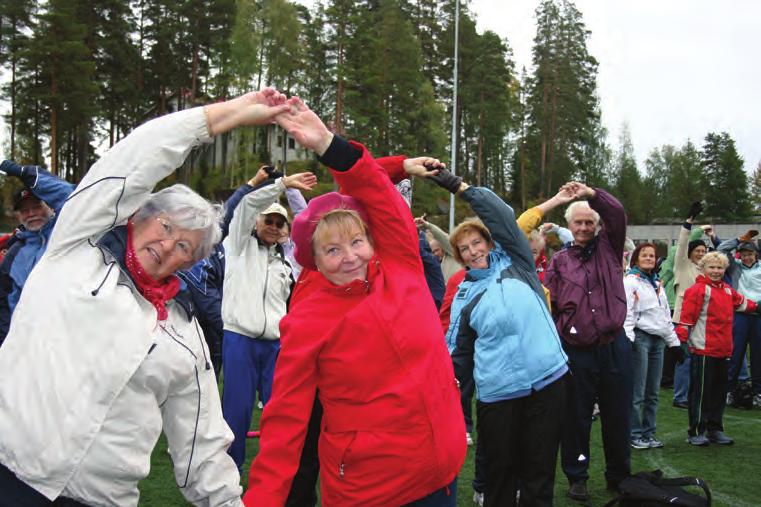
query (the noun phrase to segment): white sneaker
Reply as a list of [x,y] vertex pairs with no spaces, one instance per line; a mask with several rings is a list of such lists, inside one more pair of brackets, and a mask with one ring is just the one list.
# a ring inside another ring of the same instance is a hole
[[263,408],[263,403],[260,401],[258,401],[257,408],[260,410],[264,409]]
[[757,408],[761,408],[761,394],[756,394],[753,398],[753,406]]
[[470,433],[468,432],[466,432],[466,441],[468,446],[472,446],[474,443],[474,442]]
[[473,504],[479,507],[483,507],[484,503],[484,493],[474,492],[473,497]]

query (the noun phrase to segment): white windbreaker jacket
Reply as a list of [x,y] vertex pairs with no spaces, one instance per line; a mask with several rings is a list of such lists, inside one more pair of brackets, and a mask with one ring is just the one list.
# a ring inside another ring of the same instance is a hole
[[260,213],[274,203],[285,189],[283,179],[279,178],[274,184],[263,187],[244,196],[236,208],[229,229],[229,233],[223,242],[226,259],[222,305],[222,314],[224,329],[253,338],[276,340],[280,338],[279,322],[285,314],[292,284],[292,268],[285,259],[282,248],[263,246],[252,233]]
[[636,274],[627,274],[624,279],[624,285],[627,301],[627,313],[624,323],[624,329],[629,340],[634,342],[635,336],[634,329],[637,328],[649,334],[662,337],[668,346],[678,346],[680,342],[674,330],[667,298],[663,287],[660,282],[657,290],[646,280]]
[[92,167],[62,209],[47,250],[27,280],[4,345],[0,351],[0,462],[50,500],[62,495],[90,505],[137,506],[138,500],[137,482],[148,474],[151,452],[163,428],[169,444],[176,481],[186,499],[197,506],[241,506],[238,470],[226,452],[233,435],[223,419],[214,373],[207,360],[208,351],[196,320],[175,300],[168,302],[169,318],[159,324],[156,310],[141,296],[109,250],[97,242],[115,227],[123,224],[147,198],[156,183],[175,170],[194,146],[209,139],[203,109],[197,108],[151,120],[114,146]]

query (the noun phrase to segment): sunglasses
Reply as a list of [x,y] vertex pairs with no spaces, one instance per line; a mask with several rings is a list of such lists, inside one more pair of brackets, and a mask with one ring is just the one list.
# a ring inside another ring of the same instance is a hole
[[278,218],[266,217],[264,220],[265,225],[270,226],[274,225],[276,228],[280,229],[284,227],[286,223],[286,221],[282,218]]

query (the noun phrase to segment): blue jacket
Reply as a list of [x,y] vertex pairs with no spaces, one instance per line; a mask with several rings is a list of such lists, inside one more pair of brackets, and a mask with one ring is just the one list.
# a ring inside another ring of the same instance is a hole
[[428,287],[437,309],[440,309],[443,299],[446,287],[441,267],[437,258],[433,255],[432,251],[423,231],[419,231],[419,248],[425,276]]
[[489,255],[489,267],[485,269],[469,269],[453,300],[451,321],[447,336],[457,378],[462,383],[474,377],[479,400],[488,403],[527,396],[560,378],[567,370],[567,359],[546,302],[543,289],[536,274],[534,262],[528,241],[517,225],[513,209],[487,188],[469,187],[462,195],[490,231],[495,244]]
[[54,210],[55,216],[38,231],[20,231],[17,235],[17,241],[7,253],[0,268],[0,341],[2,341],[8,332],[11,316],[19,299],[24,285],[29,274],[45,252],[50,235],[55,225],[56,219],[66,200],[73,191],[75,186],[37,166],[21,166],[9,160],[5,160],[0,165],[0,169],[10,176],[17,176],[31,192],[35,196]]

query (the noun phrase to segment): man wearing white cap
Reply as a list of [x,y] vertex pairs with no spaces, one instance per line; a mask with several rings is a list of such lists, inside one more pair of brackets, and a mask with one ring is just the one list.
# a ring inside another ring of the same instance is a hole
[[280,345],[279,322],[286,312],[293,281],[292,270],[278,241],[288,225],[288,212],[276,201],[287,188],[310,190],[317,181],[312,173],[300,173],[277,179],[274,183],[247,194],[235,209],[228,234],[223,243],[226,259],[222,304],[222,316],[224,327],[222,354],[224,377],[222,404],[224,417],[236,437],[228,451],[240,470],[245,460],[245,439],[250,425],[257,389],[261,392],[261,402],[265,404],[270,397],[275,364]]

